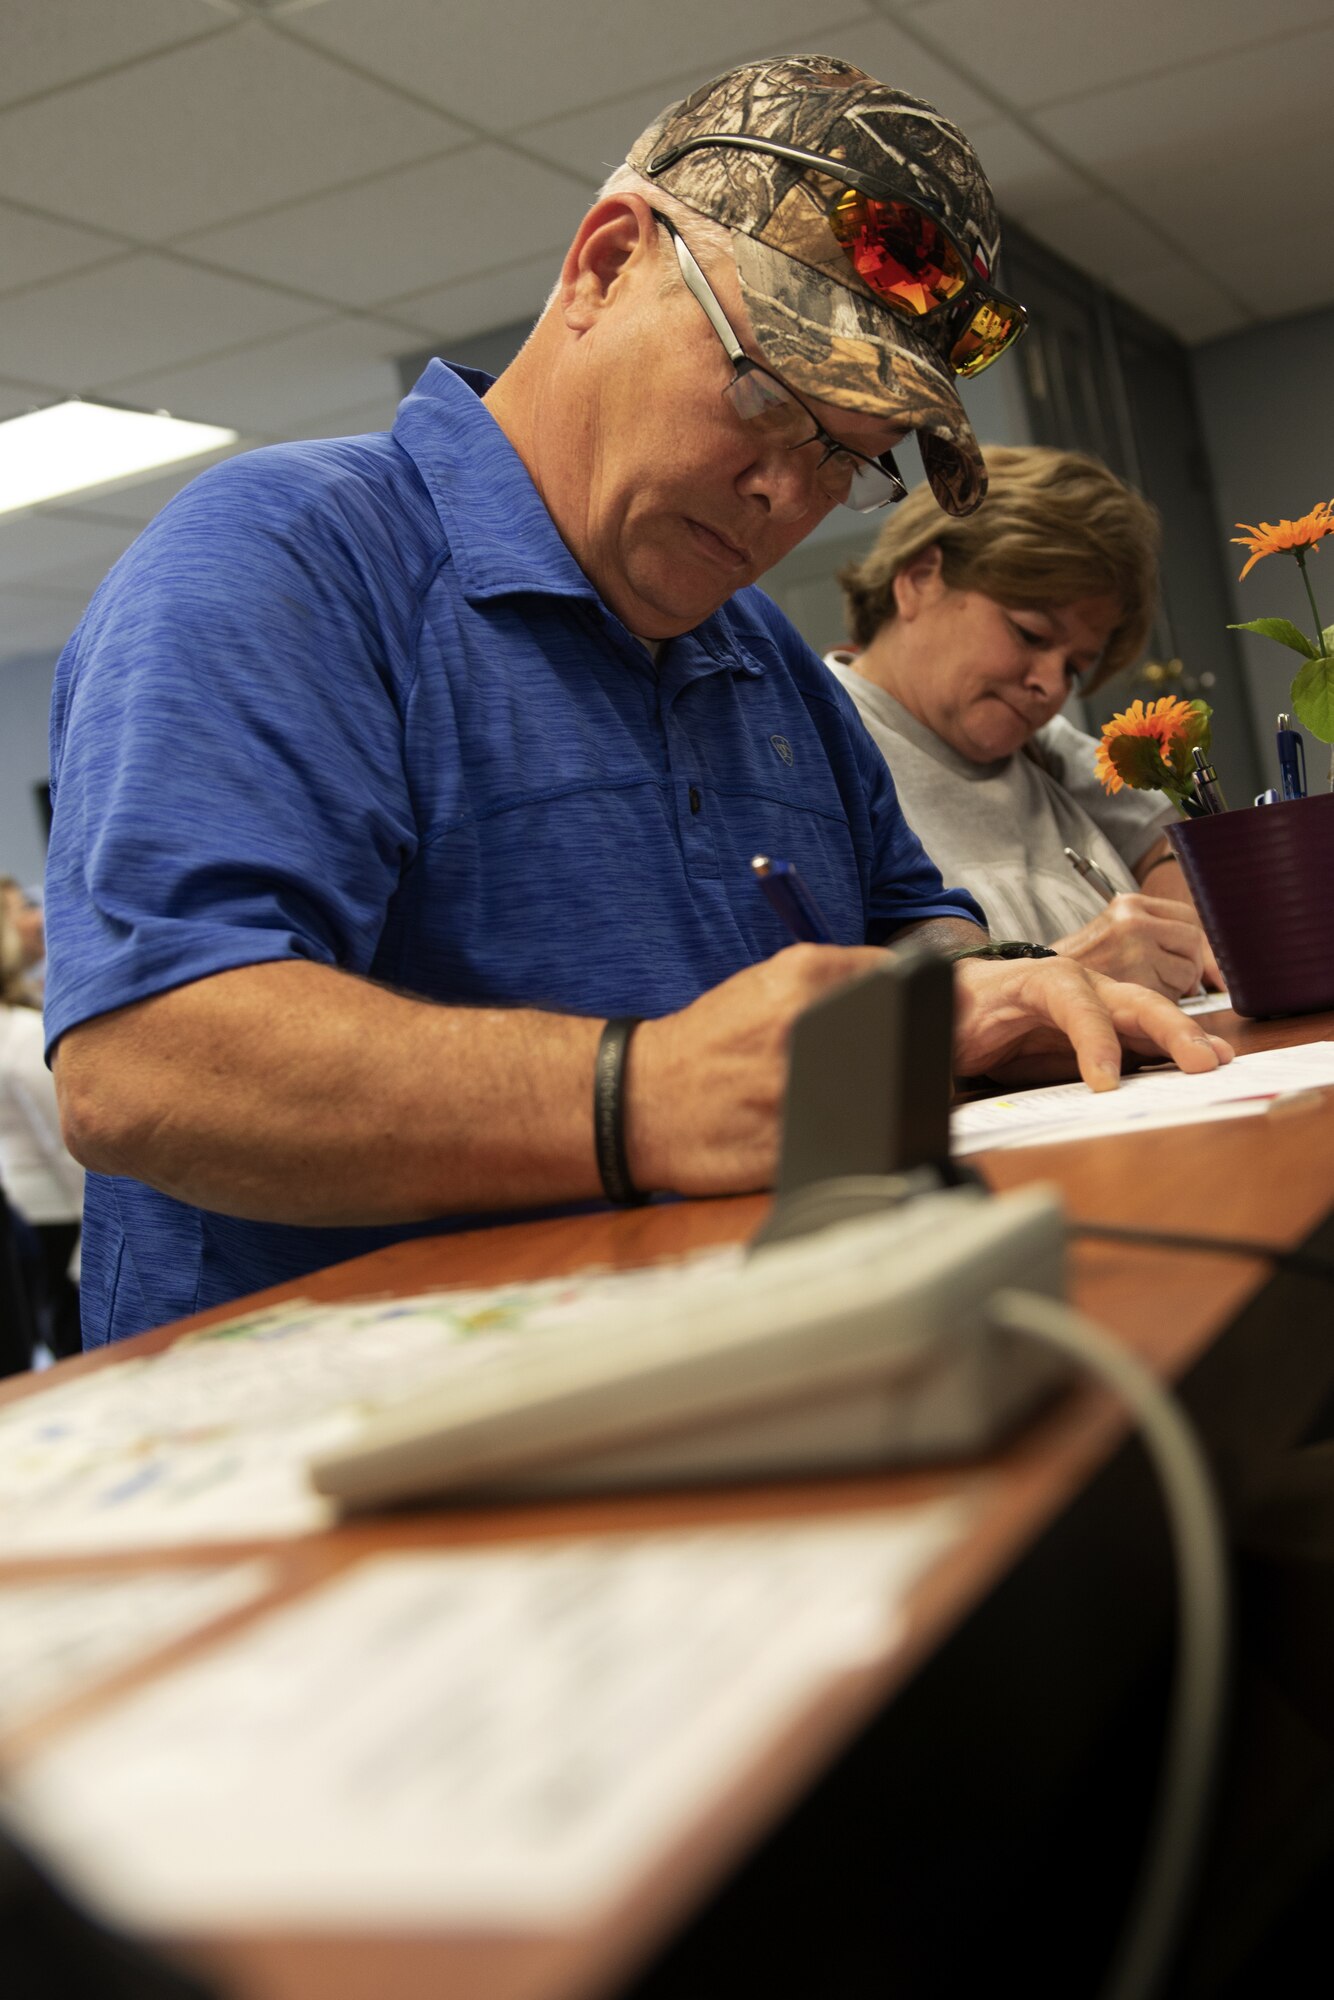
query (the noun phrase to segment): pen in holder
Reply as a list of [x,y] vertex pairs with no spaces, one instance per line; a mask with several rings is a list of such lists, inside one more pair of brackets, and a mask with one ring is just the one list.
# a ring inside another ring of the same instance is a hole
[[1291,800],[1305,797],[1307,790],[1303,739],[1300,732],[1291,727],[1291,717],[1286,712],[1278,714],[1276,730],[1276,748],[1280,769],[1283,798]]
[[1197,745],[1192,748],[1191,754],[1194,767],[1192,781],[1197,799],[1206,815],[1217,815],[1226,812],[1226,803],[1215,771],[1201,748]]

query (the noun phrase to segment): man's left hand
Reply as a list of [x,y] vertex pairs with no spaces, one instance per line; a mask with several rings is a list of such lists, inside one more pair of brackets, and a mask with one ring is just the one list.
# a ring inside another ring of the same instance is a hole
[[1226,1041],[1206,1033],[1171,1000],[1143,987],[1088,971],[1066,958],[1003,961],[963,960],[956,965],[955,1070],[961,1076],[984,1075],[1016,1082],[1039,1083],[1070,1077],[1073,1067],[1096,1092],[1118,1087],[1125,1055],[1172,1061],[1184,1072],[1205,1072],[1231,1060],[1234,1052]]

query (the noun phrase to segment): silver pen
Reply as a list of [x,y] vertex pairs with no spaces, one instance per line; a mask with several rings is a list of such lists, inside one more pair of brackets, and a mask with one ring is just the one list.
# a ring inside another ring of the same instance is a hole
[[1211,815],[1221,814],[1228,809],[1215,771],[1201,748],[1196,744],[1191,752],[1194,767],[1192,779],[1196,795],[1207,813]]
[[1072,867],[1106,902],[1112,901],[1117,894],[1117,890],[1100,868],[1093,862],[1070,846],[1063,846],[1063,852]]

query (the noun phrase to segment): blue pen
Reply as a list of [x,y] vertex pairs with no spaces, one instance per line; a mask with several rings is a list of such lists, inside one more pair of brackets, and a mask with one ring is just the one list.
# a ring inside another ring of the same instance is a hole
[[1277,718],[1276,743],[1281,775],[1283,799],[1298,799],[1306,796],[1306,779],[1304,759],[1304,741],[1299,731],[1292,729],[1290,715],[1281,712]]
[[769,904],[797,941],[832,944],[835,940],[826,920],[793,863],[757,855],[750,865]]

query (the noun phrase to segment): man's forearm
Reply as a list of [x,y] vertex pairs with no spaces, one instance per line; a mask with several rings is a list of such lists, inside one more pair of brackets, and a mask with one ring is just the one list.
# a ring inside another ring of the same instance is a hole
[[[602,1021],[520,1009],[457,1008],[421,1002],[302,960],[226,972],[88,1022],[64,1035],[55,1056],[67,1140],[76,1157],[97,1171],[136,1178],[201,1208],[255,1220],[315,1225],[393,1223],[595,1197],[601,1193],[593,1136],[593,1079]],[[882,961],[878,949],[801,945],[744,968],[673,1014],[643,1020],[630,1047],[621,1103],[632,1184],[643,1192],[744,1193],[772,1185],[792,1023],[811,1002]]]
[[226,972],[90,1021],[66,1034],[56,1052],[56,1074],[68,1142],[77,1157],[97,1171],[136,1178],[197,1206],[251,1219],[318,1225],[420,1220],[455,1210],[479,1211],[593,1196],[600,1192],[592,1139],[591,1086],[599,1022],[526,1010],[448,1008],[422,1002],[306,961],[285,961]]

